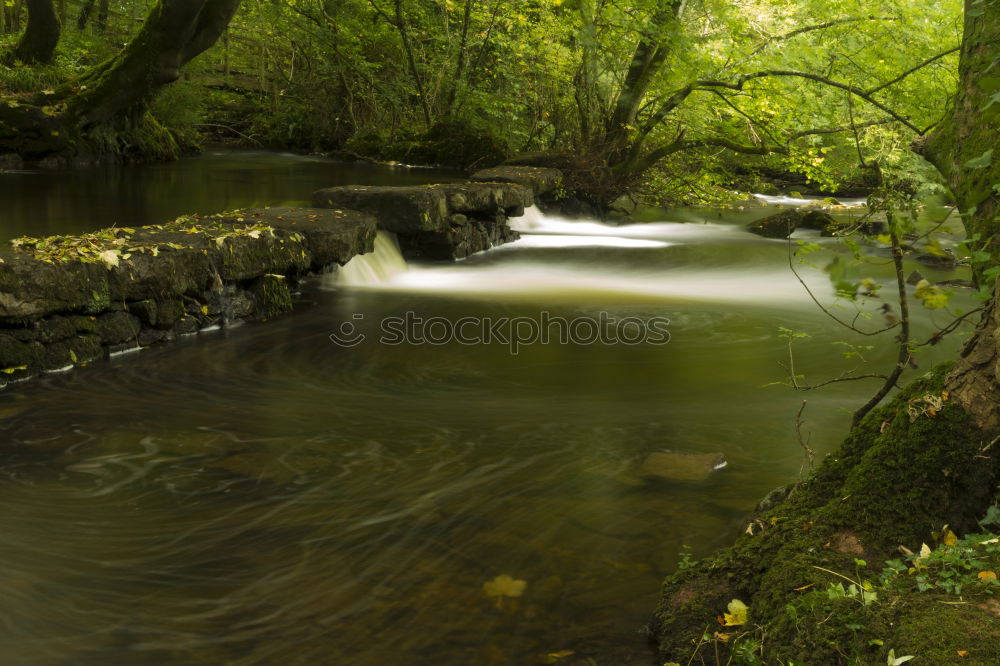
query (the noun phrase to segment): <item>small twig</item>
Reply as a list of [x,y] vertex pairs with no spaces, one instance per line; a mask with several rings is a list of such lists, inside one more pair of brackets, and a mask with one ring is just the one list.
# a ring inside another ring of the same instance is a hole
[[808,464],[810,471],[814,468],[815,453],[808,443],[808,439],[804,439],[801,431],[802,421],[801,417],[807,404],[807,400],[803,400],[799,410],[796,416],[795,425],[795,430],[798,441],[805,453],[805,460],[800,468],[799,474],[800,479],[806,463]]
[[706,626],[700,637],[698,642],[694,650],[685,666],[690,666],[694,659],[697,655],[711,625],[706,625]]

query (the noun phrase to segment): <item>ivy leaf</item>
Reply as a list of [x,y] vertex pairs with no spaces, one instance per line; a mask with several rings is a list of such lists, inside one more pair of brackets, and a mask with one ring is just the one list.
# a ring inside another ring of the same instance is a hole
[[989,149],[980,156],[981,157],[974,158],[965,162],[964,166],[969,169],[981,169],[989,167],[992,163],[993,149]]

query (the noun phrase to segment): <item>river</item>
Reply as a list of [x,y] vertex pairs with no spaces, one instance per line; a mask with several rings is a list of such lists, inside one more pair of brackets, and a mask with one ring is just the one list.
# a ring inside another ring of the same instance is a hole
[[[92,665],[290,664],[653,664],[642,628],[655,607],[661,581],[688,551],[696,559],[731,540],[762,495],[799,477],[805,460],[793,426],[802,400],[808,399],[802,431],[820,457],[831,451],[845,434],[851,413],[878,385],[854,381],[800,394],[782,385],[789,354],[779,326],[810,335],[795,342],[795,371],[816,382],[854,367],[840,342],[870,343],[834,327],[788,271],[788,243],[748,235],[738,226],[767,209],[676,212],[648,224],[615,227],[527,213],[524,240],[452,264],[406,266],[383,236],[379,252],[304,285],[294,316],[208,333],[0,391],[0,644],[3,662],[20,666]],[[218,153],[173,163],[118,170],[0,174],[3,237],[160,222],[179,213],[303,201],[318,187],[341,183],[408,184],[455,178],[442,172],[345,166],[317,158],[245,152]],[[668,336],[611,344],[576,331],[572,339],[514,343],[503,333],[541,322],[662,322]],[[652,479],[640,471],[647,456],[659,451],[725,455],[726,466],[695,480]],[[822,301],[832,302],[832,288],[820,269],[800,267]],[[883,369],[896,354],[885,342],[863,356]],[[954,351],[957,339],[920,356],[924,367]],[[817,240],[817,266],[839,252],[832,239]],[[400,321],[414,323],[403,341],[385,332]],[[891,267],[877,258],[869,274],[885,282]],[[468,340],[445,339],[466,320]],[[919,313],[918,334],[929,332],[932,317]]]

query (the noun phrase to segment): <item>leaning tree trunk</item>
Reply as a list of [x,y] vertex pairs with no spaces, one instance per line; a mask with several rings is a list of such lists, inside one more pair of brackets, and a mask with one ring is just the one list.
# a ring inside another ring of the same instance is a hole
[[124,123],[134,122],[161,88],[177,79],[184,65],[215,43],[229,23],[241,0],[159,0],[150,13],[137,36],[118,55],[93,69],[62,91],[67,97],[67,117],[81,130],[86,131],[102,126],[120,127]]
[[60,34],[60,24],[56,11],[53,0],[27,0],[28,16],[28,23],[26,29],[14,49],[6,55],[5,60],[9,63],[17,61],[26,64],[48,64],[52,62]]

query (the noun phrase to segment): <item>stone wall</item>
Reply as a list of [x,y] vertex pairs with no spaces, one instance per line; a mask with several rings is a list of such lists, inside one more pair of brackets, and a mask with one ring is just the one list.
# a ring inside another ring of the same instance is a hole
[[348,262],[354,255],[372,252],[378,228],[395,233],[408,258],[458,259],[519,237],[506,223],[559,182],[559,171],[526,167],[503,167],[473,174],[473,183],[411,187],[344,186],[320,190],[313,195],[315,208],[287,207],[245,210],[209,216],[185,216],[166,224],[106,229],[85,235],[13,240],[9,251],[0,251],[0,386],[43,373],[60,371],[107,355],[147,346],[242,320],[263,320],[292,309],[291,289],[302,276]]
[[12,251],[0,252],[0,384],[63,369],[114,353],[157,343],[208,328],[244,320],[263,320],[292,309],[291,288],[301,276],[349,261],[354,255],[371,251],[377,229],[375,219],[366,213],[283,207],[268,209],[253,209],[206,217],[183,217],[167,224],[133,228],[114,228],[80,236],[14,240]]

